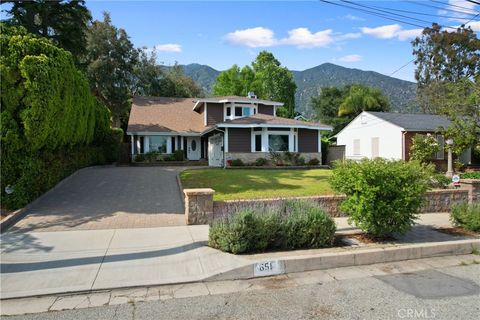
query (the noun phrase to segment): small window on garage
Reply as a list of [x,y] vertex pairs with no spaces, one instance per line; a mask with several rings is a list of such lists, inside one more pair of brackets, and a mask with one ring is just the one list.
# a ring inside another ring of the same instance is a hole
[[241,107],[235,107],[235,116],[238,117],[242,117],[243,113],[243,108]]
[[360,139],[354,139],[353,142],[353,154],[356,155],[360,155]]

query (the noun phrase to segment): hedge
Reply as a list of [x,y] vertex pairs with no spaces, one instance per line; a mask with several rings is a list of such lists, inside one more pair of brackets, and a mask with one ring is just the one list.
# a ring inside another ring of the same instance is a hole
[[[54,185],[61,179],[81,167],[115,161],[123,131],[110,129],[110,115],[108,109],[91,94],[88,82],[83,73],[76,68],[70,53],[55,46],[46,39],[33,36],[21,28],[8,27],[0,23],[0,45],[2,49],[0,57],[1,87],[1,161],[1,197],[2,205],[12,209],[23,206]],[[7,194],[4,189],[8,186],[14,192]]]
[[329,247],[333,244],[336,227],[334,220],[316,203],[308,201],[296,200],[287,202],[283,205],[270,207],[258,206],[247,207],[241,206],[233,209],[231,216],[225,220],[213,222],[209,230],[209,246],[227,252],[236,254],[240,253],[259,252],[277,249],[293,249]]

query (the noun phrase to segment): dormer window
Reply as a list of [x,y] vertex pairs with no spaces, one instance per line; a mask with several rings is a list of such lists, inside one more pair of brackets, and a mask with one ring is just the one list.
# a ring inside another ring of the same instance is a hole
[[257,114],[257,106],[255,105],[235,104],[231,104],[231,106],[225,106],[225,120],[231,120],[239,118],[251,116]]

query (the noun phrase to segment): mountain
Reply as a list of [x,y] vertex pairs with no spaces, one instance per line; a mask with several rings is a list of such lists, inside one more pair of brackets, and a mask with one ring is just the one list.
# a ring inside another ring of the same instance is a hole
[[[321,87],[328,86],[343,86],[354,83],[362,83],[380,89],[390,100],[392,111],[405,112],[412,112],[417,111],[414,102],[415,98],[416,84],[412,82],[402,80],[371,71],[365,71],[357,69],[347,68],[329,63],[325,63],[315,67],[301,71],[292,71],[295,83],[297,84],[296,99],[296,110],[310,117],[313,113],[312,109],[309,104],[311,97],[319,94]],[[185,74],[193,78],[203,89],[208,95],[211,91],[216,78],[220,72],[206,65],[194,64],[183,65]]]

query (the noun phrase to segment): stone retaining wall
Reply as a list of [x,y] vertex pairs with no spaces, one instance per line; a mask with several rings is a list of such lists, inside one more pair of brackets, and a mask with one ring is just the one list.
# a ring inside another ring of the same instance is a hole
[[[345,199],[345,195],[333,195],[306,197],[271,199],[239,200],[223,201],[213,201],[214,190],[210,189],[185,189],[185,211],[187,224],[207,224],[215,220],[228,216],[232,211],[232,207],[244,206],[248,207],[255,206],[279,206],[282,202],[292,199],[306,199],[318,202],[325,210],[329,214],[334,217],[345,216],[339,209],[340,203]],[[427,192],[426,196],[426,200],[419,213],[449,212],[452,205],[459,203],[466,202],[472,203],[480,200],[480,180],[462,181],[462,187],[458,189],[435,190]]]

